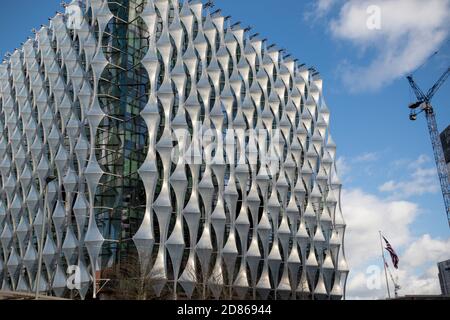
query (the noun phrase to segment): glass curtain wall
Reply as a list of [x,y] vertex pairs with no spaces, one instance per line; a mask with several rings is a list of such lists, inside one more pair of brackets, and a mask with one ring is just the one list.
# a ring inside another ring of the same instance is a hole
[[99,103],[106,115],[99,127],[96,138],[97,159],[105,174],[102,178],[96,196],[96,215],[98,224],[106,241],[103,247],[102,258],[103,269],[111,267],[116,264],[126,260],[134,248],[131,238],[137,231],[142,221],[145,211],[145,188],[139,175],[138,170],[146,158],[148,150],[147,145],[148,131],[144,119],[139,115],[148,102],[149,84],[148,75],[144,67],[140,62],[147,52],[149,44],[149,36],[147,28],[143,20],[138,16],[144,8],[146,0],[117,0],[108,2],[110,9],[114,16],[109,23],[101,40],[104,54],[109,63],[102,75],[99,83],[98,94]]

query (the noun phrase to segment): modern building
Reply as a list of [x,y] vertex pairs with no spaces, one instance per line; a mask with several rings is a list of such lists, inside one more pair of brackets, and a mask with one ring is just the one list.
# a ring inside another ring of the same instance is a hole
[[75,0],[66,6],[66,14],[57,14],[18,49],[6,57],[0,68],[0,289],[9,292],[39,292],[60,297],[88,298],[107,291],[111,296],[134,283],[141,289],[148,287],[154,296],[187,298],[324,299],[343,299],[348,271],[344,249],[345,224],[340,205],[341,185],[336,173],[336,147],[329,132],[330,114],[323,97],[323,82],[318,72],[303,65],[242,27],[201,1],[153,0]]
[[441,134],[440,136],[443,149],[446,163],[447,163],[447,169],[449,172],[450,174],[450,124]]
[[450,259],[442,262],[439,262],[438,265],[439,275],[438,273],[439,278],[442,295],[450,296]]

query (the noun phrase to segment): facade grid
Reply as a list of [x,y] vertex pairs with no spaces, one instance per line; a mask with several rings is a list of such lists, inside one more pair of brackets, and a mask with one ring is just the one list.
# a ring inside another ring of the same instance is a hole
[[[0,68],[0,287],[3,291],[38,292],[64,297],[96,295],[102,282],[117,268],[127,269],[130,280],[148,279],[153,295],[194,298],[313,299],[342,299],[349,270],[345,258],[344,241],[345,227],[340,201],[342,187],[336,172],[336,146],[329,131],[330,113],[323,98],[323,82],[318,72],[303,65],[221,15],[220,10],[213,13],[201,1],[153,0],[74,0],[66,7],[77,15],[57,14],[19,49],[6,57]],[[67,270],[76,265],[76,288],[70,288]]]

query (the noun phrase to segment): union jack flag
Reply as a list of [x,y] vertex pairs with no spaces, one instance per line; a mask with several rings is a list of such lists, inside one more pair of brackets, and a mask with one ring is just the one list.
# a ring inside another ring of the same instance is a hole
[[397,270],[398,268],[399,259],[398,256],[395,251],[392,247],[391,245],[385,237],[383,235],[383,238],[386,244],[386,248],[385,248],[390,254],[392,261],[393,265]]

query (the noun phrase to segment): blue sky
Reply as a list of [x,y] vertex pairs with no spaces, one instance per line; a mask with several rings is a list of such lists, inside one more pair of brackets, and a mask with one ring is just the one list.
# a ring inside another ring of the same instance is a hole
[[[378,228],[383,229],[400,255],[400,270],[396,273],[403,288],[400,294],[423,293],[438,293],[436,261],[450,257],[449,229],[444,213],[444,207],[437,180],[430,141],[424,117],[415,122],[409,121],[407,105],[414,100],[404,75],[422,65],[413,75],[425,92],[450,64],[450,46],[448,34],[450,17],[450,0],[421,1],[417,0],[313,0],[309,1],[287,0],[280,1],[266,0],[216,0],[216,7],[222,9],[224,15],[231,15],[233,22],[241,21],[244,27],[249,25],[264,38],[286,50],[302,62],[318,68],[324,80],[325,98],[332,114],[331,132],[338,146],[338,162],[344,184],[343,207],[348,226],[347,254],[352,271],[348,286],[348,295],[353,298],[384,297],[383,288],[370,291],[364,283],[367,279],[366,268],[372,264],[379,264],[377,236]],[[32,28],[47,23],[47,19],[61,9],[59,0],[40,0],[38,6],[35,0],[17,0],[3,2],[0,17],[0,56],[20,45],[31,33]],[[434,102],[439,128],[443,129],[450,124],[450,80],[436,96]],[[370,3],[381,7],[381,30],[368,30],[359,20],[367,18],[365,9]],[[373,227],[365,224],[363,218],[373,219]],[[425,58],[438,49],[439,53],[429,60]],[[358,250],[366,245],[370,248],[369,253]],[[429,17],[424,20],[419,14]]]

